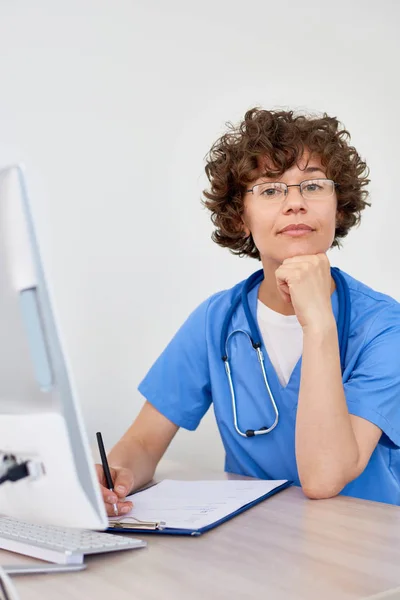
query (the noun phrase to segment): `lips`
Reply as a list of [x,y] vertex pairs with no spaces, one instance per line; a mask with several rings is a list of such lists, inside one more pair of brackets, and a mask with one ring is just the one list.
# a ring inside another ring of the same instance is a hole
[[313,228],[305,224],[291,224],[282,229],[279,233],[283,233],[291,231],[313,231]]

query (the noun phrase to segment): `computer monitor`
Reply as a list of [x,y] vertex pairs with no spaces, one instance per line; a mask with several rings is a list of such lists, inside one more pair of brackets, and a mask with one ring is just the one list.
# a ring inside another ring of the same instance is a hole
[[109,526],[99,487],[78,401],[55,313],[38,246],[34,222],[32,218],[23,169],[18,165],[0,170],[0,471],[4,455],[13,455],[17,461],[30,460],[33,467],[32,475],[16,482],[6,482],[0,486],[0,514],[31,522],[78,528],[104,530]]

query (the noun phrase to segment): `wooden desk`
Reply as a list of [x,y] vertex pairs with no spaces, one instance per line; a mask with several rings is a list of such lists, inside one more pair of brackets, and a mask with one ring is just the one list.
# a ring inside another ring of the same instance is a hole
[[[343,497],[328,500],[312,501],[305,498],[299,488],[289,488],[214,530],[196,538],[150,535],[140,536],[148,541],[148,548],[131,551],[88,557],[86,571],[78,573],[28,576],[21,576],[14,579],[22,600],[170,600],[208,600],[257,598],[275,600],[341,600],[364,599],[400,586],[400,508]],[[165,463],[156,478],[221,479],[225,474],[196,471],[191,474]],[[0,555],[0,563],[32,562],[32,560],[2,551]],[[400,592],[394,592],[388,598],[400,598]]]

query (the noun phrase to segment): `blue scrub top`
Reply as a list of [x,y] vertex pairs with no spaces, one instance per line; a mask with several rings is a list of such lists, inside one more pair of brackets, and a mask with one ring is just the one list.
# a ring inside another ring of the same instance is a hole
[[[191,430],[195,430],[213,401],[216,419],[226,454],[225,471],[265,479],[288,479],[300,486],[295,454],[295,424],[301,372],[301,357],[286,387],[281,385],[264,346],[265,365],[268,381],[279,410],[279,422],[276,428],[268,434],[247,438],[240,436],[234,428],[231,396],[223,362],[220,355],[220,337],[224,318],[234,297],[240,292],[244,281],[231,289],[215,294],[199,306],[189,317],[157,360],[139,386],[139,390],[152,405],[176,425]],[[349,413],[366,419],[377,425],[384,432],[363,473],[343,489],[342,494],[400,505],[400,304],[391,297],[377,292],[342,271],[349,287],[351,302],[351,324],[343,382]],[[274,420],[274,415],[256,355],[245,335],[238,334],[231,339],[229,349],[232,377],[236,392],[238,424],[241,431],[269,426]],[[249,330],[241,303],[235,311],[229,331],[239,329]],[[249,305],[256,322],[258,290],[258,285],[249,292]],[[338,316],[338,298],[336,290],[332,295],[332,307],[336,320]]]

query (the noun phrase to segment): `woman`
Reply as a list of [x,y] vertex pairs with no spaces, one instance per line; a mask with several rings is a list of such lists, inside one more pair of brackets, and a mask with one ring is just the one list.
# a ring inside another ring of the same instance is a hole
[[[225,471],[261,478],[293,480],[309,498],[328,498],[340,493],[400,505],[400,307],[395,300],[372,289],[337,269],[332,270],[326,253],[357,224],[367,203],[368,169],[335,118],[297,116],[290,112],[252,109],[236,129],[233,125],[213,146],[207,158],[206,171],[211,187],[205,192],[205,205],[211,212],[215,229],[213,240],[237,254],[259,258],[263,268],[253,287],[243,282],[206,300],[191,314],[138,387],[147,400],[136,420],[108,456],[115,481],[115,493],[101,488],[109,515],[115,501],[121,514],[131,509],[123,496],[152,479],[157,464],[180,426],[194,431],[212,402],[226,454]],[[235,299],[241,297],[242,301],[226,316]],[[344,311],[346,292],[351,303]],[[97,466],[100,481],[104,483],[101,467]]]

